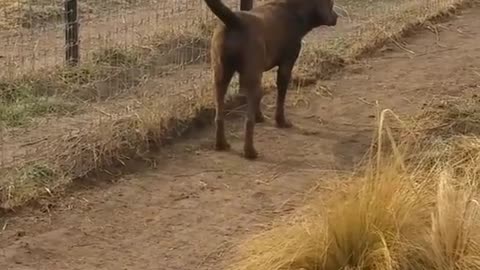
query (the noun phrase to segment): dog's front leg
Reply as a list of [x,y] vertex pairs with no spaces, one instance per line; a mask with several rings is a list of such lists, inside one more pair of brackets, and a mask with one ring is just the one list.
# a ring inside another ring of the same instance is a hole
[[292,73],[293,68],[298,57],[301,48],[301,44],[300,42],[297,44],[288,51],[289,53],[280,64],[278,68],[276,84],[277,84],[277,95],[275,116],[276,126],[280,128],[290,128],[293,126],[291,122],[286,119],[285,114],[285,103],[287,90],[291,79]]
[[293,67],[293,65],[289,65],[285,64],[280,66],[277,72],[277,94],[276,107],[275,116],[276,126],[279,128],[289,128],[293,126],[291,122],[286,119],[285,114],[285,103],[287,90],[291,79],[291,75]]

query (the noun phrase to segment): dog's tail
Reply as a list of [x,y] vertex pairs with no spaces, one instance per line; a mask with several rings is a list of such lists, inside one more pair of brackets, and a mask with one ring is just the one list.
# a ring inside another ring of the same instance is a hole
[[207,5],[210,9],[228,28],[238,28],[242,27],[242,22],[238,16],[220,0],[205,0],[205,1]]

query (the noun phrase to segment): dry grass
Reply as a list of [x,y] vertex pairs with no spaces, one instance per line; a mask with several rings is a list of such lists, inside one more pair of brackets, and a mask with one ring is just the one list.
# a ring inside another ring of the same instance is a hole
[[414,130],[416,139],[422,147],[414,151],[422,154],[418,155],[412,154],[409,159],[418,163],[422,163],[424,167],[433,168],[439,163],[446,164],[450,167],[455,177],[468,177],[476,180],[480,175],[480,168],[471,164],[479,164],[480,160],[480,116],[478,113],[480,109],[480,103],[477,97],[472,99],[463,97],[456,99],[444,100],[433,106],[414,119],[410,125],[412,130]]
[[60,66],[53,68],[40,69],[36,72],[10,78],[4,78],[0,84],[0,104],[4,106],[0,110],[0,120],[4,127],[26,126],[33,117],[55,116],[82,113],[82,104],[102,101],[115,98],[128,90],[141,84],[150,77],[163,77],[180,70],[185,65],[194,64],[207,61],[208,41],[204,33],[205,24],[200,24],[188,30],[170,31],[146,37],[141,46],[135,46],[127,48],[110,48],[94,52],[77,67],[67,68]]
[[[245,242],[240,249],[229,270],[302,270],[321,269],[325,270],[350,269],[380,269],[431,270],[480,269],[480,213],[478,181],[479,174],[466,172],[478,171],[478,146],[473,144],[465,145],[465,139],[457,141],[458,137],[451,137],[454,146],[462,145],[461,148],[443,148],[443,154],[433,158],[427,150],[418,155],[418,149],[432,149],[432,144],[418,138],[415,130],[408,130],[409,136],[404,137],[402,141],[394,141],[385,120],[380,120],[377,150],[371,157],[363,170],[352,177],[347,188],[338,188],[335,193],[329,194],[327,202],[319,199],[308,205],[304,211],[289,222],[275,226],[270,230]],[[391,146],[387,154],[380,150],[386,147],[383,143],[385,137]],[[460,164],[458,156],[462,157],[469,156],[472,151],[476,153],[477,158],[463,159]],[[478,136],[471,140],[478,143]],[[457,172],[460,167],[463,173]]]
[[[200,119],[208,121],[212,118],[213,104],[209,89],[209,82],[195,86],[198,90],[185,95],[177,95],[171,98],[163,98],[161,103],[144,105],[140,110],[124,115],[115,115],[94,121],[75,134],[64,135],[42,143],[43,154],[33,161],[21,165],[22,171],[14,168],[1,172],[5,185],[0,188],[0,202],[3,208],[10,208],[21,205],[30,200],[50,196],[66,183],[95,171],[105,170],[114,165],[121,165],[130,159],[143,158],[145,152],[182,133],[190,127],[191,123]],[[305,48],[299,67],[295,82],[305,84],[304,78],[314,78],[306,81],[312,83],[317,78],[341,67],[346,63],[377,47],[381,44],[397,37],[407,30],[425,21],[445,14],[468,1],[456,0],[430,0],[428,1],[415,1],[388,12],[383,16],[374,18],[353,34],[343,39],[335,39],[325,45],[310,45]],[[155,44],[148,48],[134,49],[126,52],[110,51],[97,57],[102,64],[86,65],[67,72],[68,76],[57,76],[49,82],[55,82],[53,89],[69,89],[66,93],[75,92],[87,93],[85,99],[91,97],[88,93],[99,93],[94,83],[100,80],[90,80],[91,77],[104,79],[103,74],[110,74],[107,79],[114,77],[121,82],[127,73],[131,74],[136,72],[122,73],[126,70],[142,70],[138,74],[145,75],[144,71],[157,65],[147,61],[164,61],[165,57],[152,57],[152,53],[160,51],[149,49],[162,47],[164,43]],[[60,181],[31,181],[39,184],[34,186],[27,184],[31,175],[23,172],[39,166],[54,173]],[[187,32],[183,32],[189,43],[203,44],[208,38],[208,34],[200,36]],[[194,52],[192,61],[201,57],[202,53]],[[208,22],[207,27],[200,25],[204,31],[192,31],[202,33],[208,33]],[[119,63],[129,68],[117,68]],[[74,82],[65,84],[65,78]],[[63,74],[63,70],[56,74]]]
[[[0,18],[0,30],[8,30],[15,29],[20,27],[25,28],[29,28],[41,26],[45,26],[51,23],[61,22],[63,18],[63,0],[0,0],[0,14],[3,14]],[[94,0],[84,0],[79,2],[80,14],[83,16],[92,16],[104,14],[107,11],[121,7],[122,8],[130,8],[152,2],[151,0],[132,1],[128,0],[110,0],[106,1]]]

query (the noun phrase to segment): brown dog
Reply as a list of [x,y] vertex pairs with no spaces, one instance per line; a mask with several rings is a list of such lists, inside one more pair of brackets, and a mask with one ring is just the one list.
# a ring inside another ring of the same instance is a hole
[[333,9],[333,0],[276,0],[254,8],[249,11],[233,12],[219,0],[204,0],[211,11],[224,23],[215,29],[211,43],[211,60],[214,76],[214,81],[216,100],[216,150],[228,150],[230,146],[226,140],[224,126],[224,98],[234,72],[239,72],[240,89],[245,91],[247,96],[247,112],[245,128],[244,156],[249,159],[255,159],[258,155],[253,142],[254,127],[256,122],[263,122],[264,118],[260,108],[262,93],[261,84],[263,72],[278,66],[277,77],[277,95],[275,119],[278,128],[288,128],[293,125],[285,118],[284,107],[287,89],[291,78],[291,73],[300,51],[303,37],[313,29],[322,25],[332,26],[336,25],[338,16]]

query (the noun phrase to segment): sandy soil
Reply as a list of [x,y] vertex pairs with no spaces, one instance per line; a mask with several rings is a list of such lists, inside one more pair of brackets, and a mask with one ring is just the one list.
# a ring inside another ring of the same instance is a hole
[[[166,149],[152,160],[155,164],[154,168],[144,168],[142,173],[128,175],[116,180],[114,184],[95,180],[95,185],[86,183],[78,190],[50,207],[49,211],[29,210],[1,219],[0,252],[0,268],[12,270],[43,269],[167,269],[171,270],[202,269],[222,269],[222,263],[232,248],[245,236],[265,228],[276,217],[287,214],[303,203],[313,189],[323,187],[331,174],[351,170],[369,145],[374,119],[374,102],[403,114],[412,114],[419,111],[424,103],[436,98],[467,95],[480,89],[480,8],[466,11],[456,19],[435,26],[441,35],[425,30],[407,40],[409,52],[394,46],[386,46],[376,56],[350,67],[330,80],[321,82],[317,86],[290,92],[288,114],[296,127],[290,130],[277,130],[270,119],[256,128],[256,141],[260,156],[256,162],[246,161],[240,155],[242,140],[242,119],[233,117],[227,124],[233,151],[224,153],[212,152],[213,132],[211,128],[196,133],[189,138]],[[269,96],[264,100],[265,115],[272,116],[274,96]]]

